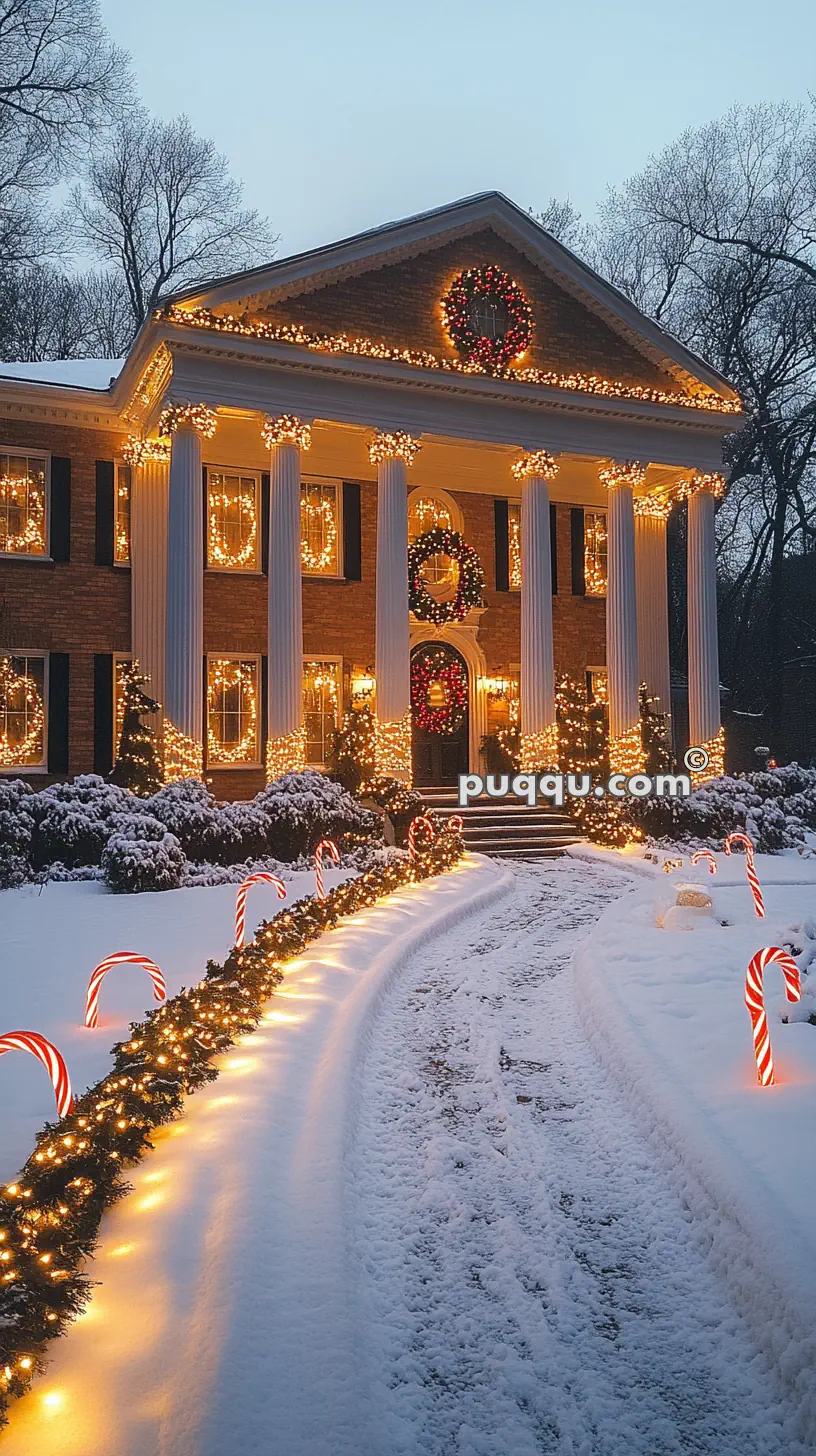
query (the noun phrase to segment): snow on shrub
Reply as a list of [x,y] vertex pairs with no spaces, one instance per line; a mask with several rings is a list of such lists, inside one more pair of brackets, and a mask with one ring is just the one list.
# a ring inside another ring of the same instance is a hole
[[807,843],[806,832],[816,828],[816,769],[804,768],[795,763],[780,768],[749,773],[738,778],[723,776],[694,791],[687,799],[654,798],[635,800],[629,805],[632,820],[654,838],[693,842],[721,851],[728,833],[741,829],[749,834],[759,852],[775,853],[785,849],[804,849]]
[[68,868],[98,864],[109,835],[112,817],[129,809],[134,799],[127,792],[107,783],[98,775],[81,775],[69,783],[52,785],[32,797],[31,808],[36,824],[31,847],[31,861],[36,870],[58,861]]
[[159,820],[179,842],[187,858],[197,861],[219,861],[225,848],[222,842],[223,830],[216,801],[202,781],[189,779],[167,785],[149,799],[140,801],[143,811]]
[[379,831],[379,818],[373,811],[365,809],[339,784],[317,771],[307,770],[302,773],[290,773],[269,785],[252,802],[268,816],[270,823],[269,851],[277,857],[289,861],[313,851],[321,838],[326,837],[336,840],[341,848],[344,836],[354,836],[354,842],[360,843],[374,836]]
[[182,886],[185,870],[185,859],[179,840],[166,829],[162,822],[147,814],[122,814],[115,817],[112,832],[102,855],[103,879],[110,889],[119,893],[136,893],[174,889]]
[[21,883],[27,878],[31,870],[30,857],[31,844],[35,823],[29,804],[34,795],[30,787],[24,780],[7,781],[0,778],[0,889],[8,888]]

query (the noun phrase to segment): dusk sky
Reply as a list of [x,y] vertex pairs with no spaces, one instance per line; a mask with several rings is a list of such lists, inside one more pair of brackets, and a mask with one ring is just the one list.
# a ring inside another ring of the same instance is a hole
[[714,118],[735,101],[777,100],[804,101],[815,87],[816,11],[812,0],[690,0],[671,8],[662,0],[579,0],[578,4],[508,0],[501,6],[478,0],[417,0],[401,6],[357,0],[340,7],[323,0],[284,4],[259,0],[102,0],[111,33],[132,52],[140,91],[151,110],[165,117],[185,110],[199,131],[213,138],[245,185],[247,199],[269,217],[280,236],[280,256],[483,190],[498,188],[523,207],[537,209],[552,195],[569,197],[589,216],[608,183],[620,182],[686,127]]

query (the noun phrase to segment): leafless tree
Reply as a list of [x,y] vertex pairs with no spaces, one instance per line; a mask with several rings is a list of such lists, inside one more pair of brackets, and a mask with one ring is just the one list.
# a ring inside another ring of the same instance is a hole
[[534,219],[559,241],[567,247],[579,249],[584,231],[581,215],[574,206],[569,198],[563,199],[551,197],[540,213],[533,213]]
[[169,122],[153,120],[140,110],[119,123],[110,144],[95,156],[83,183],[74,189],[72,204],[78,230],[102,262],[120,273],[126,288],[134,331],[145,320],[163,293],[219,272],[236,270],[272,256],[276,240],[268,224],[255,211],[242,206],[242,185],[230,176],[226,161],[210,140],[199,137],[183,115]]

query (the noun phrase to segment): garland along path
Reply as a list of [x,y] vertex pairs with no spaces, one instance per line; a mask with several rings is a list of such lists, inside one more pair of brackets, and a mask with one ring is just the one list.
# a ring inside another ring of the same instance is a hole
[[160,1133],[155,1152],[133,1171],[134,1192],[107,1215],[94,1273],[101,1281],[87,1314],[57,1343],[48,1373],[12,1411],[2,1456],[392,1456],[680,1456],[801,1456],[787,1408],[706,1261],[706,1229],[691,1219],[667,1169],[600,1068],[581,1029],[572,991],[570,954],[608,902],[628,891],[629,879],[611,867],[568,860],[509,868],[477,858],[447,876],[401,893],[327,935],[291,967],[258,1032],[225,1058],[221,1078],[190,1099],[183,1119]]

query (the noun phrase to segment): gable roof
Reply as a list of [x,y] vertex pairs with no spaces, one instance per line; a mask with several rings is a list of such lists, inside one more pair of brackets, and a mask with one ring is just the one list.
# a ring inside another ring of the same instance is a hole
[[228,312],[230,305],[252,299],[256,307],[304,294],[442,246],[454,239],[488,227],[496,232],[563,289],[596,315],[646,358],[685,387],[699,383],[730,401],[739,398],[727,380],[642,312],[629,299],[551,235],[535,219],[499,192],[487,192],[365,231],[323,247],[312,249],[271,263],[186,288],[165,297],[163,303]]

